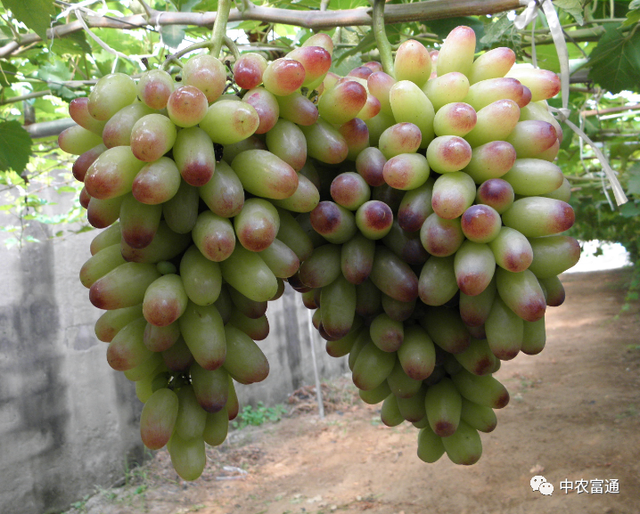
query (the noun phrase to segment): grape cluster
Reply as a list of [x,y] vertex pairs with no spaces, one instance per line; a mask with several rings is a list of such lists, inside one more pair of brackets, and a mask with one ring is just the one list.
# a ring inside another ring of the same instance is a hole
[[79,273],[93,305],[106,311],[96,323],[97,338],[108,343],[107,363],[135,382],[137,395],[144,404],[141,419],[142,442],[153,450],[167,445],[177,473],[188,481],[198,478],[205,465],[205,444],[221,445],[239,408],[234,383],[248,384],[266,379],[270,366],[257,343],[268,335],[267,304],[281,295],[286,282],[300,293],[331,356],[347,356],[353,379],[365,403],[382,403],[381,420],[390,427],[408,420],[419,428],[418,457],[432,463],[446,453],[454,463],[472,464],[481,457],[480,431],[490,432],[497,425],[494,410],[508,404],[508,391],[492,376],[502,360],[542,351],[545,341],[544,315],[547,305],[561,305],[565,294],[557,276],[578,261],[579,247],[574,239],[562,234],[574,222],[568,183],[554,161],[563,134],[545,102],[560,90],[556,74],[516,65],[513,51],[498,47],[474,60],[475,36],[469,27],[457,27],[437,52],[430,52],[420,43],[409,39],[397,49],[392,77],[371,61],[342,77],[330,72],[333,43],[326,34],[316,34],[284,57],[268,62],[258,53],[243,54],[235,61],[231,77],[222,61],[204,53],[188,58],[177,78],[159,69],[147,71],[138,81],[118,72],[101,78],[88,96],[70,103],[70,114],[78,124],[59,135],[60,148],[78,156],[72,172],[84,185],[80,198],[92,226],[103,229],[91,244],[91,256]]

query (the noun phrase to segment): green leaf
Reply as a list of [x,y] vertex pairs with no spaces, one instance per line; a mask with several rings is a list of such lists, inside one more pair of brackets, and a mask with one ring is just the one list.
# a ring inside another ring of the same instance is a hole
[[86,37],[83,32],[78,32],[69,34],[63,38],[55,38],[51,46],[53,53],[60,55],[75,55],[92,54],[91,46],[88,43]]
[[640,205],[636,203],[632,202],[627,202],[620,208],[619,212],[622,217],[629,218],[634,217],[640,215]]
[[477,49],[481,48],[480,42],[485,34],[485,25],[476,18],[468,17],[456,17],[452,18],[442,19],[435,21],[429,22],[429,28],[443,40],[444,40],[449,33],[455,28],[462,25],[472,28],[476,35],[477,45]]
[[0,87],[9,87],[11,83],[17,82],[17,78],[15,74],[17,73],[17,68],[12,64],[5,61],[0,61]]
[[625,90],[635,91],[639,85],[636,77],[640,76],[640,30],[629,37],[619,32],[616,26],[609,26],[590,56],[590,67],[589,78],[602,87],[615,94]]
[[631,195],[636,195],[640,196],[640,163],[636,163],[628,169],[630,176],[627,182],[627,193]]
[[13,16],[39,35],[43,40],[47,40],[46,30],[50,27],[51,17],[55,15],[55,10],[53,0],[2,0],[4,7],[12,12]]
[[31,147],[32,141],[27,131],[16,121],[0,122],[0,171],[7,171],[11,169],[18,173],[22,172],[28,163],[31,153]]
[[183,40],[185,36],[185,30],[187,26],[181,25],[166,25],[162,27],[160,31],[163,43],[168,47],[172,49],[177,49]]
[[490,47],[500,42],[504,38],[506,34],[514,30],[513,23],[506,15],[502,15],[495,17],[495,21],[488,23],[484,30],[484,35],[479,42],[483,47]]
[[554,3],[555,6],[560,8],[572,16],[580,26],[584,24],[583,9],[581,0],[555,0]]
[[640,0],[632,0],[629,5],[629,10],[633,10],[640,9]]
[[632,26],[634,25],[640,21],[640,9],[635,9],[637,10],[631,10],[627,13],[626,17],[627,19],[622,23],[621,27],[627,27]]

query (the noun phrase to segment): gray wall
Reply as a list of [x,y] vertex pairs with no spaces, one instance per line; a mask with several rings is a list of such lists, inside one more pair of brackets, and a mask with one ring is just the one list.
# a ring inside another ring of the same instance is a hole
[[[108,366],[105,356],[107,346],[94,336],[93,325],[101,313],[89,303],[87,290],[78,281],[78,270],[90,255],[89,245],[95,231],[49,241],[48,234],[60,229],[34,223],[26,232],[43,241],[9,249],[0,243],[0,436],[0,511],[14,514],[31,514],[60,511],[98,486],[109,486],[123,476],[126,462],[139,460],[143,452],[139,437],[138,423],[141,404],[136,398],[133,384]],[[270,336],[259,344],[269,359],[271,374],[263,383],[238,388],[241,403],[262,401],[269,405],[285,401],[290,393],[301,386],[314,383],[308,327],[307,310],[291,289],[281,299],[271,304],[267,313],[271,329]],[[326,355],[322,341],[316,334],[314,344],[322,379],[335,376],[347,370],[344,359],[337,360]]]

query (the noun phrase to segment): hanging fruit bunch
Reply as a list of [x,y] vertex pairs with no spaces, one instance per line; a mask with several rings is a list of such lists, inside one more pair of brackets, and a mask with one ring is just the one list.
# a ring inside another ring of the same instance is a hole
[[457,27],[436,53],[414,40],[405,41],[397,50],[391,68],[371,61],[342,77],[330,72],[333,43],[327,34],[316,34],[282,58],[269,62],[256,53],[237,55],[231,71],[215,56],[201,52],[188,58],[177,77],[157,68],[146,72],[137,81],[119,72],[101,78],[87,97],[71,101],[70,114],[78,124],[59,135],[60,148],[78,155],[72,173],[85,184],[80,197],[90,224],[102,230],[91,243],[91,257],[79,272],[92,304],[105,311],[96,324],[96,337],[108,343],[107,362],[135,383],[137,395],[144,404],[140,423],[142,441],[150,450],[168,446],[173,465],[183,479],[198,479],[205,465],[205,444],[221,445],[239,408],[234,386],[265,380],[270,366],[257,343],[268,335],[267,304],[282,294],[286,283],[300,292],[331,357],[347,356],[354,383],[365,403],[381,404],[381,420],[390,427],[408,421],[418,428],[418,457],[432,463],[446,453],[455,464],[475,464],[482,452],[478,431],[489,432],[497,426],[494,410],[508,405],[509,393],[493,376],[501,361],[543,350],[545,307],[560,305],[565,297],[558,275],[578,262],[579,245],[563,233],[573,225],[569,184],[554,161],[563,133],[545,103],[560,90],[559,78],[551,72],[516,65],[513,51],[499,47],[474,59],[475,34],[469,27]]

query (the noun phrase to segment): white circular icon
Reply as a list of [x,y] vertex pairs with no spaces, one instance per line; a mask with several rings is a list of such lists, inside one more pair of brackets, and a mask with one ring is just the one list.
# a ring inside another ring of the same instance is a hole
[[537,476],[532,477],[530,481],[530,485],[533,491],[538,491],[540,487],[540,485],[547,482],[547,481],[545,477],[540,475],[535,475]]
[[541,494],[549,496],[553,494],[554,488],[553,484],[552,484],[548,482],[545,482],[539,485],[539,491]]

